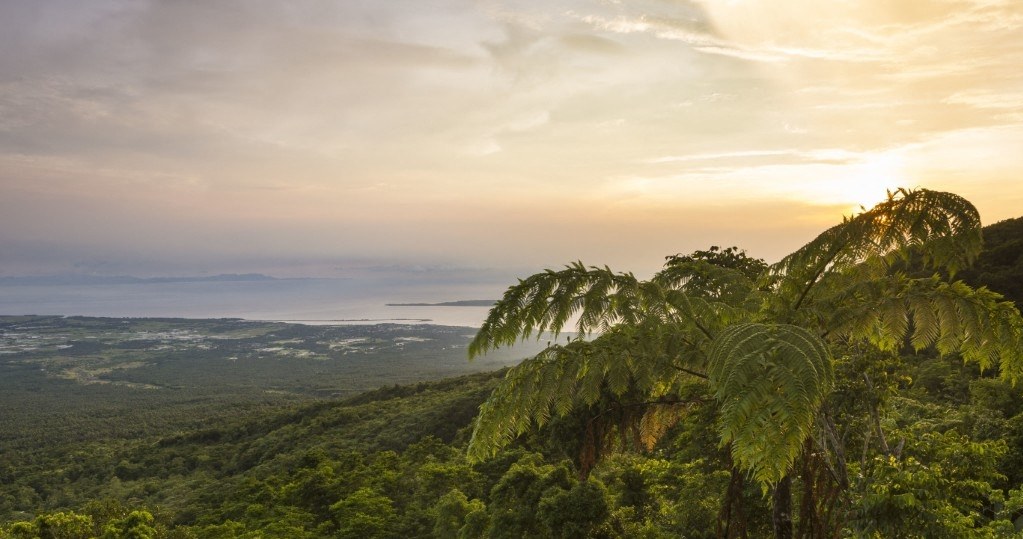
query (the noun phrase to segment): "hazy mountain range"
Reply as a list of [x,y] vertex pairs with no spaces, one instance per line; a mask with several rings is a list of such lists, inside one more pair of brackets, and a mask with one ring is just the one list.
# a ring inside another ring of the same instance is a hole
[[5,285],[108,285],[201,282],[247,282],[280,280],[276,278],[258,273],[246,273],[244,274],[221,274],[209,276],[159,277],[149,277],[145,278],[125,275],[115,276],[107,276],[72,274],[40,276],[16,276],[0,277],[0,286]]

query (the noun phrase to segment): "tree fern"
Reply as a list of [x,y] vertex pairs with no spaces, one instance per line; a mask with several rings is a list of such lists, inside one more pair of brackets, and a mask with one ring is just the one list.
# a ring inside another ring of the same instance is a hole
[[[526,431],[579,408],[592,407],[609,399],[647,405],[639,419],[638,439],[648,445],[659,436],[674,412],[660,404],[678,392],[684,380],[707,378],[719,404],[721,439],[732,446],[734,461],[767,485],[782,478],[810,435],[819,407],[834,383],[828,345],[853,341],[883,350],[895,350],[908,341],[918,348],[933,346],[945,354],[956,353],[984,368],[999,366],[1002,376],[1014,382],[1023,377],[1022,324],[1018,311],[991,292],[933,278],[911,278],[894,270],[900,263],[918,255],[924,266],[950,275],[972,263],[981,246],[979,213],[967,200],[948,192],[898,189],[879,205],[846,219],[770,267],[734,249],[699,251],[689,256],[670,256],[663,270],[645,282],[630,274],[577,263],[522,279],[496,304],[469,347],[470,357],[545,332],[560,333],[574,320],[580,334],[599,333],[595,339],[553,346],[509,371],[505,381],[481,407],[469,451],[474,458],[484,458]],[[591,422],[585,436],[600,438],[606,430]]]

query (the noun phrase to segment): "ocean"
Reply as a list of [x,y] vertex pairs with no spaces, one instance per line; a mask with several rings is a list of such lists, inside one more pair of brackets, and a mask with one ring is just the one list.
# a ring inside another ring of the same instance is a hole
[[117,317],[232,318],[297,322],[312,324],[341,323],[364,324],[397,322],[479,327],[486,317],[490,307],[462,306],[388,306],[387,303],[434,303],[465,300],[498,299],[505,287],[492,284],[427,283],[380,279],[268,279],[251,281],[185,282],[156,282],[101,284],[0,284],[0,315],[49,315]]

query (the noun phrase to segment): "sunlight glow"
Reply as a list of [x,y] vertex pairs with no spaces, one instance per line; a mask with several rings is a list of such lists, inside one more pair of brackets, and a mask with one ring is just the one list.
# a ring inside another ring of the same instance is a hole
[[851,166],[841,178],[833,182],[831,195],[835,203],[850,204],[850,213],[858,213],[884,200],[888,191],[903,187],[914,187],[906,184],[908,180],[904,172],[904,163],[901,155],[889,152],[870,156],[858,164]]
[[841,207],[844,215],[857,214],[885,200],[888,192],[901,188],[914,188],[916,182],[907,174],[903,156],[894,152],[863,154],[847,163],[821,166],[813,165],[790,167],[783,169],[788,178],[774,178],[775,185],[786,185],[780,193],[782,197],[820,206]]

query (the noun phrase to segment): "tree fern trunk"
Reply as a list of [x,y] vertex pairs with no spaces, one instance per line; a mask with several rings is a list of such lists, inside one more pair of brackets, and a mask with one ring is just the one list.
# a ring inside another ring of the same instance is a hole
[[748,537],[743,499],[743,472],[737,467],[733,465],[729,484],[722,505],[718,520],[717,537],[721,539],[744,539]]
[[776,539],[792,539],[793,535],[792,506],[791,483],[791,477],[787,475],[779,481],[775,487],[773,495],[773,525]]

